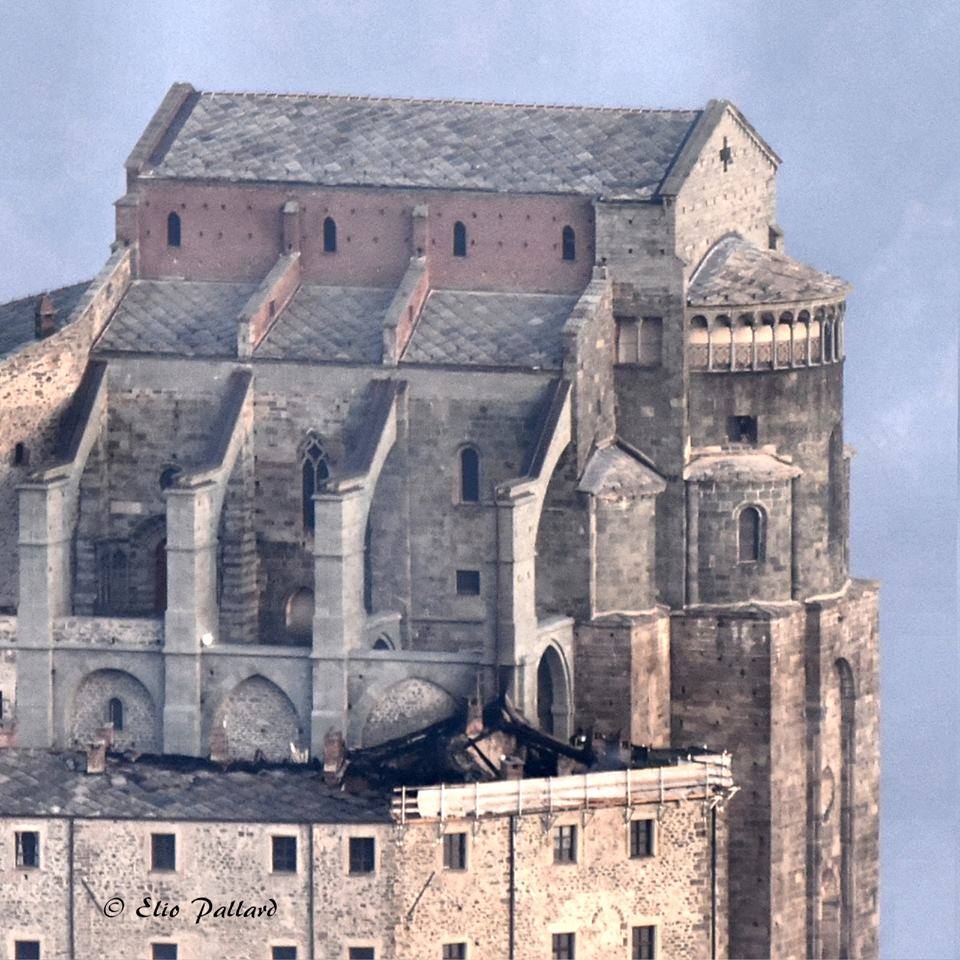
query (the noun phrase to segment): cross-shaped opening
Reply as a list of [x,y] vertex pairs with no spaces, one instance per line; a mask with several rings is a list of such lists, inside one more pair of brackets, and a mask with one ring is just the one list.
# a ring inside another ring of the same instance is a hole
[[723,169],[725,173],[729,165],[733,163],[733,154],[732,149],[728,144],[726,135],[723,139],[723,144],[719,154],[719,158],[723,164]]

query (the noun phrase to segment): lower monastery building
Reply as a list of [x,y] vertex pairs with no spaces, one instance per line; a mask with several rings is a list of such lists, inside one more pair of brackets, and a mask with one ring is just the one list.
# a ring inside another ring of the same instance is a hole
[[731,103],[674,111],[202,92],[174,84],[130,155],[111,256],[94,280],[0,305],[0,739],[0,960],[97,955],[198,957],[200,924],[103,915],[107,897],[276,901],[276,911],[221,935],[221,956],[349,958],[866,958],[878,956],[878,585],[848,576],[850,448],[843,443],[846,282],[788,258],[775,214],[778,157]]

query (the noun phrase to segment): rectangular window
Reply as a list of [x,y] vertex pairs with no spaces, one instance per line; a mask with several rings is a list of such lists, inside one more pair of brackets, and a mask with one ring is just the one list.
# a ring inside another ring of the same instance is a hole
[[14,946],[14,960],[41,960],[40,941],[33,941],[17,940]]
[[154,943],[152,946],[152,960],[178,960],[178,948],[176,944],[172,943]]
[[556,933],[552,935],[552,956],[553,960],[575,960],[575,933]]
[[39,851],[39,833],[32,831],[16,832],[16,867],[38,868],[40,864]]
[[289,836],[272,836],[272,872],[286,872],[295,873],[297,869],[297,838]]
[[630,858],[636,858],[653,857],[655,850],[654,846],[655,840],[655,821],[651,819],[638,819],[630,822]]
[[652,925],[645,925],[632,928],[632,951],[631,956],[632,960],[656,960],[656,928]]
[[375,872],[375,839],[370,837],[350,837],[349,842],[349,874],[369,874]]
[[442,960],[466,960],[467,956],[467,944],[464,942],[458,943],[444,944],[442,948]]
[[357,946],[349,948],[348,956],[350,960],[375,960],[375,948],[368,946]]
[[167,833],[151,835],[151,869],[156,870],[172,871],[176,870],[176,839],[174,834]]
[[480,593],[480,573],[476,570],[456,570],[456,589],[458,595],[467,596],[478,596]]
[[638,323],[635,318],[619,317],[614,319],[616,323],[617,353],[617,362],[623,364],[628,363],[633,364],[637,363],[639,355],[639,336]]
[[443,836],[443,864],[445,869],[452,870],[465,870],[467,866],[467,833],[460,832],[458,833],[448,833]]
[[296,946],[281,945],[272,947],[272,960],[297,960],[297,950]]
[[758,437],[757,418],[752,416],[737,416],[728,417],[727,430],[728,440],[737,443],[756,443]]
[[554,834],[554,863],[577,863],[577,827],[573,824],[556,827]]

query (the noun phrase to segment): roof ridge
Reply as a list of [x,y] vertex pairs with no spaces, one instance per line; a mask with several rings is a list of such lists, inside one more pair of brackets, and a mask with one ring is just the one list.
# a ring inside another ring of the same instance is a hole
[[306,99],[417,104],[426,104],[555,110],[611,112],[616,113],[642,113],[691,114],[701,113],[702,107],[667,108],[619,106],[588,104],[517,102],[455,98],[427,97],[409,97],[385,95],[299,92],[227,91],[196,91],[201,98],[218,96],[278,99]]

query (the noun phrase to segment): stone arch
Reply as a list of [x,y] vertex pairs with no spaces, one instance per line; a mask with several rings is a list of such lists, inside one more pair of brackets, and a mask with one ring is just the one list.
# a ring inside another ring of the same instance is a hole
[[364,747],[372,746],[406,735],[450,716],[458,710],[458,703],[450,693],[435,683],[418,677],[411,677],[399,681],[386,688],[378,697],[373,695],[371,708],[363,720],[361,742]]
[[128,672],[116,669],[99,669],[85,676],[78,685],[72,699],[70,736],[73,744],[81,747],[102,738],[104,725],[111,721],[111,701],[118,700],[122,706],[123,728],[114,731],[113,750],[133,750],[144,753],[159,753],[161,749],[161,733],[159,716],[153,697],[141,681]]
[[299,644],[310,644],[312,636],[312,627],[315,603],[313,590],[306,587],[300,587],[292,592],[288,597],[284,605],[284,626],[288,636],[292,642]]
[[551,643],[546,648],[540,658],[537,669],[537,717],[540,728],[545,732],[565,741],[570,735],[571,705],[571,692],[568,669],[561,651]]
[[300,745],[303,733],[295,707],[281,688],[260,674],[255,674],[238,683],[220,704],[214,716],[214,729],[223,730],[227,754],[232,758],[255,759],[258,755],[269,761],[282,761],[290,759],[290,744]]
[[691,350],[690,366],[695,369],[709,369],[712,365],[712,359],[710,347],[709,323],[704,315],[698,315],[691,318],[689,325],[689,343]]

